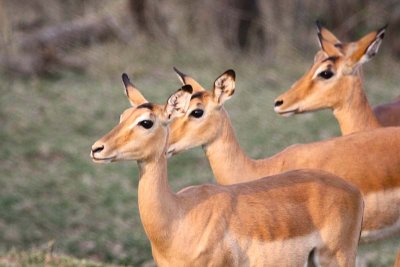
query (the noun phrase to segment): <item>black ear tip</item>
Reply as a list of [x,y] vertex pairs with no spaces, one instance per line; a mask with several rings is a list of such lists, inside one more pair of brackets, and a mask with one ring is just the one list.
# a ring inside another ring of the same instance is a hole
[[185,74],[180,71],[174,66],[173,69],[178,75],[182,77],[187,76]]
[[384,26],[380,28],[377,32],[378,36],[382,38],[384,37],[385,30],[387,29],[388,25],[389,24],[385,24]]
[[122,74],[122,79],[125,86],[127,86],[130,82],[130,80],[127,74],[125,73]]
[[317,19],[315,22],[317,27],[317,30],[320,31],[322,27],[320,20]]
[[236,79],[236,75],[234,70],[232,69],[230,69],[225,72],[225,73],[231,77],[235,80]]
[[183,85],[181,89],[186,92],[190,94],[192,94],[193,90],[192,86],[190,85]]

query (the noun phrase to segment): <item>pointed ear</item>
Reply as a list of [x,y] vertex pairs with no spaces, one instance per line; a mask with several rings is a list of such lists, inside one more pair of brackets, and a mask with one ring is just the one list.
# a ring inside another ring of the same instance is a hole
[[320,21],[317,20],[316,22],[317,30],[318,33],[321,34],[322,38],[335,45],[341,44],[341,41],[330,31],[326,28],[321,25]]
[[185,85],[191,85],[193,89],[194,92],[205,91],[205,89],[196,81],[191,77],[181,72],[175,67],[173,67],[173,68],[182,84]]
[[235,90],[235,76],[236,78],[235,72],[231,69],[225,72],[216,79],[214,83],[213,93],[213,97],[214,101],[220,105],[221,105],[233,95]]
[[318,38],[321,49],[322,50],[329,56],[343,56],[343,54],[341,50],[341,44],[337,45],[339,46],[334,46],[336,45],[332,43],[323,38],[322,34],[320,33],[318,33]]
[[164,115],[163,120],[167,123],[177,117],[180,117],[184,115],[187,111],[189,107],[191,96],[193,92],[191,85],[184,85],[184,86],[172,95],[169,98],[164,108]]
[[347,66],[354,70],[358,66],[368,61],[374,57],[378,51],[384,37],[387,25],[383,26],[380,30],[369,33],[357,41],[350,44],[348,51],[347,60]]
[[130,102],[133,107],[137,107],[137,106],[148,102],[135,86],[132,84],[127,74],[125,73],[122,74],[122,78],[125,88],[125,93],[127,96]]

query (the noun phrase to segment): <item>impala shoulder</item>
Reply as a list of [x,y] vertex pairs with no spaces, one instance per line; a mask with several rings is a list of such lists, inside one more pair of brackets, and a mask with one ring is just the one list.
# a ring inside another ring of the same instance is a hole
[[189,195],[193,195],[195,194],[207,196],[214,195],[218,195],[230,194],[230,189],[229,191],[228,187],[224,187],[219,185],[211,184],[204,184],[200,185],[190,186],[179,191],[177,194],[182,196]]

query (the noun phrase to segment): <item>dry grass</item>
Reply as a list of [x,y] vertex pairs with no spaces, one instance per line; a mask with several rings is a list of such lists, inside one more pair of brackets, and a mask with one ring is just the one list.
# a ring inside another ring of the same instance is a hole
[[0,266],[9,267],[19,267],[24,266],[37,267],[41,266],[52,267],[118,267],[118,265],[102,263],[90,260],[82,259],[78,259],[70,256],[59,254],[55,254],[44,251],[36,250],[24,252],[13,250],[7,253],[6,255],[0,256]]

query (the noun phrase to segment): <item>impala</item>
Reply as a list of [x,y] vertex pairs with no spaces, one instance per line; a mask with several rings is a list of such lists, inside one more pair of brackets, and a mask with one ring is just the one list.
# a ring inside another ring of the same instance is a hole
[[[373,111],[379,122],[382,126],[400,126],[400,96],[391,102],[387,103],[374,107]],[[321,26],[317,20],[317,28],[319,33],[320,33],[322,38],[331,43],[335,45],[342,45],[338,38],[331,32],[327,29]],[[362,124],[358,129],[354,129],[357,131],[361,131],[367,129],[371,127],[368,124],[363,127]],[[361,109],[360,112],[364,112]],[[374,127],[372,124],[372,129]]]
[[170,97],[165,106],[148,103],[130,82],[127,75],[122,75],[128,97],[133,106],[122,113],[119,124],[92,146],[91,156],[94,162],[103,163],[126,160],[137,160],[140,172],[138,191],[139,213],[146,233],[150,241],[154,258],[158,266],[305,266],[309,260],[324,266],[354,266],[356,250],[360,232],[363,210],[362,196],[358,190],[338,177],[323,171],[299,170],[264,178],[253,182],[227,186],[209,184],[189,187],[175,193],[169,188],[167,174],[167,155],[168,123],[176,117],[183,116],[189,106],[192,89],[190,85],[185,86]]
[[398,251],[396,260],[395,261],[394,266],[392,267],[400,267],[400,251]]
[[[201,87],[192,95],[189,108],[185,115],[175,120],[170,126],[171,133],[169,139],[168,156],[196,146],[202,146],[218,183],[223,184],[233,184],[252,180],[286,171],[298,169],[321,169],[337,175],[356,186],[364,195],[365,207],[362,236],[362,241],[366,242],[389,237],[400,232],[400,128],[394,127],[382,128],[314,143],[293,145],[272,157],[256,160],[247,156],[238,143],[228,115],[222,104],[233,95],[235,88],[235,71],[229,70],[217,78],[211,91],[206,90]],[[176,70],[180,79],[184,84],[191,83],[192,78]]]
[[318,24],[318,36],[321,49],[315,56],[313,66],[296,82],[292,86],[288,91],[276,98],[275,103],[275,112],[282,115],[287,116],[324,109],[332,109],[334,115],[338,121],[343,135],[361,131],[375,129],[381,126],[368,102],[367,98],[364,92],[361,71],[361,65],[371,59],[377,53],[385,33],[385,27],[377,31],[369,33],[356,42],[346,43],[341,42],[329,31]]

